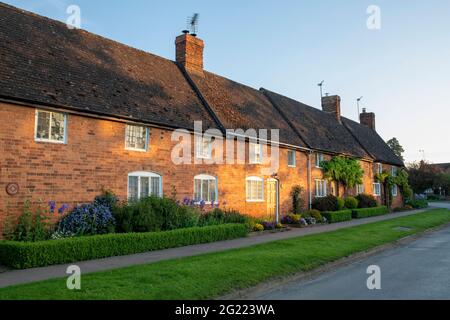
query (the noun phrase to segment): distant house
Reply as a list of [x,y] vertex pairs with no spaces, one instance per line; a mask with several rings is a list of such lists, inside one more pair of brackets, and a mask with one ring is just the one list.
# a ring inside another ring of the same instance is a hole
[[[62,23],[0,3],[0,219],[10,210],[20,211],[26,198],[39,199],[73,205],[90,201],[104,189],[112,190],[123,200],[148,196],[174,196],[181,201],[186,198],[236,209],[249,215],[261,216],[289,213],[292,203],[290,194],[293,186],[300,185],[305,189],[303,196],[307,205],[316,197],[338,192],[335,183],[324,180],[320,162],[341,155],[359,159],[365,173],[363,184],[351,190],[352,194],[362,193],[373,194],[382,202],[382,186],[374,180],[375,174],[384,170],[394,172],[405,165],[385,143],[375,130],[375,113],[362,112],[359,123],[342,117],[339,96],[324,96],[320,110],[266,89],[257,90],[204,70],[203,63],[204,41],[188,33],[176,37],[176,62],[104,38],[82,30],[70,30]],[[279,141],[267,136],[267,145],[260,146],[246,139],[245,164],[222,165],[204,163],[212,157],[208,142],[193,145],[192,156],[200,161],[193,164],[175,165],[170,157],[177,141],[172,141],[173,129],[194,133],[194,121],[202,121],[203,130],[215,129],[225,134],[227,129],[279,129]],[[270,145],[280,146],[280,165],[275,173],[266,162]],[[402,195],[398,189],[392,190],[394,206],[402,205]]]

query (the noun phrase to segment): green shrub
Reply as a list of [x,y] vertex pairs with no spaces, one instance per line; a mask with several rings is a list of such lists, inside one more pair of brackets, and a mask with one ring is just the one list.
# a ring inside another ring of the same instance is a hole
[[292,201],[293,209],[293,213],[296,214],[300,214],[303,206],[304,206],[304,201],[302,197],[303,189],[303,187],[299,186],[294,186],[291,192]]
[[322,212],[322,216],[326,218],[329,223],[335,223],[339,222],[348,221],[352,219],[352,211],[350,210],[340,210],[342,211],[326,212]]
[[356,198],[358,202],[358,208],[371,208],[379,206],[376,200],[373,196],[365,194],[361,194],[356,197]]
[[384,215],[390,212],[386,206],[382,206],[382,207],[356,209],[352,211],[352,217],[355,219],[366,218],[376,216]]
[[423,199],[418,199],[414,200],[408,200],[406,203],[406,204],[411,206],[415,209],[421,209],[429,207],[427,206],[429,205],[427,200]]
[[347,197],[345,200],[345,207],[348,209],[357,209],[359,204],[357,199],[353,197]]
[[291,225],[299,224],[302,217],[301,215],[297,214],[289,214],[284,217],[283,217],[281,222],[285,224],[293,224]]
[[256,223],[253,227],[253,231],[257,232],[261,232],[264,231],[264,226],[262,224]]
[[427,196],[427,200],[430,201],[437,201],[441,200],[441,196],[440,195],[430,194],[428,195]]
[[345,200],[339,197],[337,198],[338,204],[337,212],[338,211],[340,211],[345,209]]
[[206,226],[223,224],[236,223],[248,223],[248,217],[234,210],[224,210],[217,208],[211,211],[200,215],[197,226]]
[[321,212],[317,210],[309,210],[304,212],[303,211],[302,217],[306,218],[310,217],[315,219],[318,222],[322,222],[323,218]]
[[165,198],[161,198],[152,196],[137,201],[133,201],[114,208],[113,213],[116,223],[116,231],[125,233],[134,232],[144,232],[165,231],[196,226],[199,218],[199,212],[196,208],[192,208],[187,206],[179,206],[173,199]]
[[312,206],[313,209],[323,212],[328,211],[337,211],[338,209],[338,200],[335,196],[331,195],[321,198],[317,198],[313,201]]
[[36,242],[31,243],[4,241],[0,241],[0,261],[5,265],[13,268],[20,269],[39,267],[96,259],[133,254],[210,242],[239,238],[247,236],[247,227],[243,224],[229,224],[202,228],[198,227],[162,232],[98,235],[94,236]]

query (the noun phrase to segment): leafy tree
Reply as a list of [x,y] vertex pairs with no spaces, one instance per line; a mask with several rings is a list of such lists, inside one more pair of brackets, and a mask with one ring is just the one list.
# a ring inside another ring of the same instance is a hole
[[362,184],[363,180],[364,172],[358,160],[350,158],[346,158],[341,156],[337,156],[328,161],[321,162],[321,166],[324,170],[324,175],[326,179],[337,182],[337,192],[339,195],[339,183],[343,183],[342,184],[344,188],[344,193],[347,195],[348,188],[353,188],[358,184]]
[[430,165],[424,161],[414,163],[410,164],[408,168],[409,178],[409,183],[415,193],[419,194],[425,192],[427,189],[434,188],[438,179],[439,179],[440,173],[435,167]]
[[404,148],[401,146],[397,138],[394,137],[386,142],[387,144],[399,158],[403,161],[404,161],[403,153],[405,152]]

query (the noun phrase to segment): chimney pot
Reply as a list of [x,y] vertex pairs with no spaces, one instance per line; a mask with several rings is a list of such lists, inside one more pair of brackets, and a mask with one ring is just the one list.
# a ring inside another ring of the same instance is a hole
[[370,112],[369,114],[366,109],[367,108],[363,108],[362,112],[360,115],[360,123],[370,128],[375,131],[376,131],[375,113]]
[[336,118],[338,122],[341,122],[341,100],[340,96],[336,95],[331,96],[327,95],[324,97],[322,97],[322,110],[327,113],[333,114]]
[[193,34],[185,33],[176,38],[175,44],[176,46],[176,62],[180,64],[186,71],[189,71],[203,76],[203,60],[204,42]]

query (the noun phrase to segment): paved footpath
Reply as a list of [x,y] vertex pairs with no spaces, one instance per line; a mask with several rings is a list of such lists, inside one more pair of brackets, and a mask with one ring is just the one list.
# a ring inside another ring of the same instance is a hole
[[66,273],[67,267],[74,264],[79,266],[83,274],[121,268],[135,265],[148,264],[166,260],[180,258],[233,249],[246,247],[276,241],[332,231],[375,222],[382,221],[405,216],[413,215],[425,211],[423,210],[416,210],[414,211],[391,214],[382,216],[327,225],[322,225],[309,228],[297,229],[293,229],[287,232],[271,233],[267,233],[260,235],[252,235],[246,238],[183,247],[150,252],[139,254],[101,259],[68,264],[38,268],[23,270],[10,270],[0,266],[0,288],[15,285],[45,280],[53,278],[66,277]]

